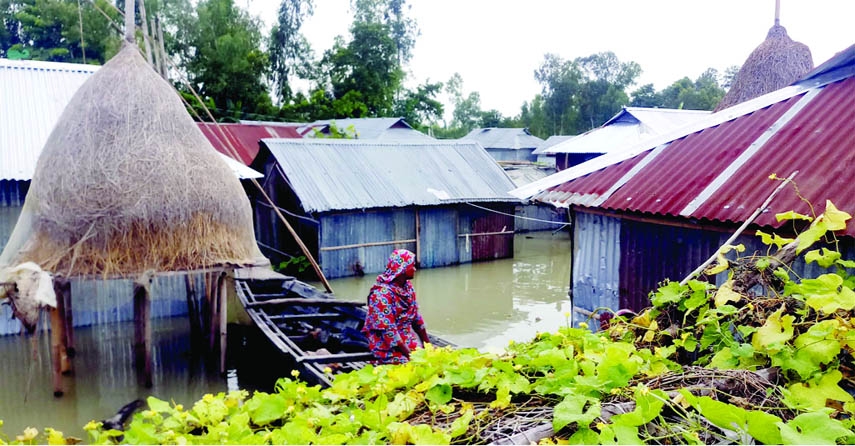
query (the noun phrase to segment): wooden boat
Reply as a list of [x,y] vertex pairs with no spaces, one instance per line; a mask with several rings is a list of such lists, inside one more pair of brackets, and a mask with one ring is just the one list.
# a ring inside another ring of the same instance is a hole
[[[340,300],[292,277],[275,275],[279,277],[253,278],[242,278],[238,275],[235,280],[237,295],[250,317],[272,343],[281,351],[292,358],[301,374],[302,379],[326,386],[331,385],[332,375],[360,369],[373,359],[367,340],[361,331],[366,315],[366,302]],[[430,334],[432,344],[439,346],[447,346],[452,344]]]

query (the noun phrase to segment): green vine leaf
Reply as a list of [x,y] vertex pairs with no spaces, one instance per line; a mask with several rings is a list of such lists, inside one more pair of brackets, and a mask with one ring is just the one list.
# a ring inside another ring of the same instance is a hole
[[792,338],[794,333],[793,324],[795,317],[791,315],[782,315],[786,307],[782,305],[781,308],[767,318],[766,322],[757,331],[752,338],[752,344],[756,350],[765,350],[773,353],[781,349],[784,344]]
[[837,260],[841,258],[841,254],[839,252],[825,248],[811,250],[805,254],[805,262],[809,264],[815,261],[820,267],[827,268],[835,264]]
[[452,398],[452,387],[447,384],[437,384],[425,393],[425,398],[432,403],[441,405],[449,402]]
[[[566,426],[575,422],[580,427],[588,427],[593,420],[600,416],[601,412],[601,407],[599,401],[580,394],[573,394],[565,397],[563,401],[554,407],[553,420],[553,430],[557,432]],[[589,401],[592,403],[585,409]]]
[[777,213],[775,216],[777,221],[780,222],[787,220],[800,220],[811,221],[814,219],[810,216],[802,214],[792,211],[788,211],[783,213]]
[[853,432],[848,429],[838,420],[832,419],[830,416],[831,409],[814,412],[805,413],[798,416],[786,423],[778,422],[777,425],[780,428],[783,444],[836,444],[839,438],[852,436]]
[[820,378],[818,383],[812,385],[810,382],[793,384],[787,389],[783,390],[785,397],[782,402],[793,408],[807,410],[818,410],[826,408],[827,400],[841,401],[845,403],[853,401],[853,397],[838,385],[842,377],[842,373],[838,370],[832,370]]

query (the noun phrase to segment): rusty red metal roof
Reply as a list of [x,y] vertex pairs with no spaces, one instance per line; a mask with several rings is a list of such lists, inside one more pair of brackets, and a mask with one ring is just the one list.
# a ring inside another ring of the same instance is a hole
[[247,166],[251,164],[259,152],[259,143],[262,138],[303,138],[296,127],[254,124],[239,124],[225,123],[221,124],[207,123],[196,123],[217,151],[234,158],[230,145],[237,151],[238,160]]
[[[817,214],[823,212],[827,198],[840,209],[855,215],[855,182],[851,181],[855,157],[855,52],[849,49],[849,57],[837,57],[837,72],[823,64],[822,79],[809,75],[796,93],[781,94],[778,100],[723,122],[711,114],[711,125],[641,151],[624,160],[533,194],[534,199],[564,207],[571,205],[597,207],[610,210],[731,223],[745,222],[780,183],[769,178],[772,173],[783,178],[798,170],[793,179],[798,188],[785,186],[755,221],[760,226],[781,227],[774,214],[791,210],[811,215],[811,208],[801,197],[812,203]],[[855,223],[845,233],[855,237]]]

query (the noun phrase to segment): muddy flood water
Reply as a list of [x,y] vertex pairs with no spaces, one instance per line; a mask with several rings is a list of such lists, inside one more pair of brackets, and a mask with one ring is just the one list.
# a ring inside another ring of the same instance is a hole
[[[230,329],[228,374],[222,376],[200,356],[192,354],[188,322],[184,317],[154,320],[154,386],[150,389],[139,384],[133,364],[133,323],[114,324],[75,329],[77,355],[74,359],[75,375],[64,379],[66,394],[60,398],[53,397],[50,370],[49,341],[47,334],[31,340],[22,336],[0,336],[0,418],[3,422],[1,440],[13,439],[27,427],[54,427],[68,435],[88,440],[82,428],[88,421],[106,418],[134,399],[152,396],[188,405],[205,394],[235,389],[269,389],[275,376],[285,376],[289,370],[279,373],[269,360],[269,352],[255,353],[254,345],[263,342],[249,330]],[[510,340],[527,341],[539,332],[553,331],[567,323],[565,315],[572,309],[566,293],[569,284],[570,244],[568,232],[544,232],[515,235],[515,258],[441,268],[418,270],[414,282],[420,307],[429,331],[460,346],[473,347],[486,351],[500,351]],[[349,300],[364,299],[374,279],[374,274],[361,277],[330,280],[336,296]]]

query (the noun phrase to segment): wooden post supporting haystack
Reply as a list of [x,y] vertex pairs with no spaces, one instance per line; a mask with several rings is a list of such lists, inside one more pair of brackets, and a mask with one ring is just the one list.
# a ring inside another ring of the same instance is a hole
[[228,272],[224,271],[219,275],[218,289],[219,299],[219,346],[220,350],[219,365],[219,370],[221,374],[225,373],[227,342],[227,325],[228,321],[227,308],[228,289],[230,281]]
[[55,277],[53,282],[57,305],[56,309],[60,318],[60,365],[61,373],[67,375],[73,373],[73,366],[70,358],[74,355],[73,344],[73,321],[71,308],[70,289],[70,282],[65,278]]
[[51,331],[50,329],[52,369],[53,379],[54,396],[58,397],[64,394],[62,379],[62,358],[63,354],[62,343],[63,335],[62,331],[63,322],[62,317],[58,308],[51,308],[50,313]]
[[150,388],[153,384],[152,375],[152,339],[151,316],[151,285],[153,278],[153,272],[148,271],[135,281],[133,285],[134,319],[134,343],[135,365],[137,370],[143,373],[142,379],[145,386]]

